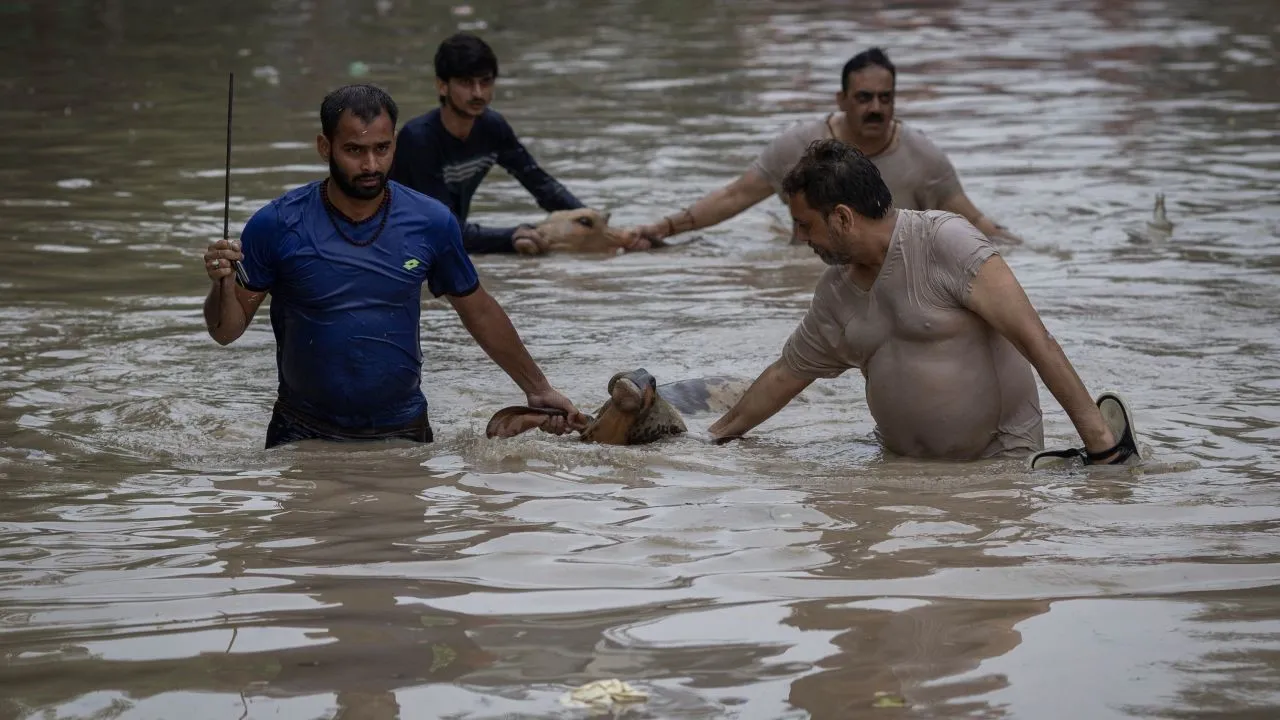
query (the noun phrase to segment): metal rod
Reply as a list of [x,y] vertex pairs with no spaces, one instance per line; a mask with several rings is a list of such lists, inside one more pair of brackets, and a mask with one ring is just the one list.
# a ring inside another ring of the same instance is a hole
[[[234,75],[232,71],[229,75],[227,116],[226,163],[224,202],[224,221],[223,236],[224,240],[229,240],[229,214],[232,135],[232,119],[234,88]],[[240,261],[233,261],[233,266],[240,284],[247,287],[248,283],[248,276]]]

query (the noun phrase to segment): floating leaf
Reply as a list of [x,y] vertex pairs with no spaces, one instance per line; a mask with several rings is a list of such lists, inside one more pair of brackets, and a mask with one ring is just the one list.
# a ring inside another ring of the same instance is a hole
[[437,644],[433,644],[432,649],[433,659],[429,672],[433,673],[452,664],[457,658],[457,652],[447,645]]
[[909,705],[902,696],[882,691],[879,691],[874,694],[874,699],[872,703],[872,707],[877,708],[904,708]]

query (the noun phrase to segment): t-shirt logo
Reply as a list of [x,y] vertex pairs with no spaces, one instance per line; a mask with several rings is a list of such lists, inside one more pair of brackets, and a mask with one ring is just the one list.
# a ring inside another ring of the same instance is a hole
[[402,263],[405,270],[411,271],[418,267],[421,264],[419,260],[415,258],[411,258]]

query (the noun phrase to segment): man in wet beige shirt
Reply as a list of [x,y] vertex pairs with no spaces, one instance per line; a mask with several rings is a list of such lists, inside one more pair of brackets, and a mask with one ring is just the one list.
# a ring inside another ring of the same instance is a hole
[[897,208],[917,210],[940,209],[960,214],[992,240],[1021,244],[1022,240],[982,214],[965,195],[956,171],[948,158],[924,133],[894,118],[896,69],[881,49],[873,48],[852,57],[842,69],[842,90],[836,95],[840,112],[796,124],[777,137],[760,154],[745,173],[723,188],[713,191],[683,211],[635,229],[639,248],[649,241],[719,224],[775,194],[781,194],[781,180],[814,140],[834,138],[857,148],[876,164]]
[[761,374],[741,400],[709,429],[717,441],[741,436],[780,410],[815,379],[835,377],[857,367],[866,380],[866,400],[882,445],[893,454],[919,458],[968,460],[1015,454],[1028,455],[1043,447],[1042,418],[1033,368],[1065,409],[1096,463],[1127,459],[1128,454],[991,242],[963,217],[950,212],[897,209],[875,165],[858,150],[833,139],[816,141],[781,181],[799,240],[806,243],[830,266],[821,277],[808,312],[787,341],[780,358]]

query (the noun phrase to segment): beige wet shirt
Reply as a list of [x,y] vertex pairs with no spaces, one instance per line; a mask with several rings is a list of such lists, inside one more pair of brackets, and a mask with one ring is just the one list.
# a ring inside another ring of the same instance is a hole
[[[871,158],[891,193],[894,206],[901,209],[923,210],[940,208],[943,203],[962,188],[955,169],[945,154],[922,132],[903,123],[899,123],[898,139],[890,149]],[[751,164],[769,181],[775,193],[781,194],[782,179],[791,168],[795,166],[812,141],[833,138],[829,125],[832,115],[797,123],[773,140]]]
[[798,377],[835,378],[851,367],[860,369],[866,381],[866,401],[884,447],[895,454],[919,458],[972,459],[1037,451],[1043,447],[1042,419],[1033,367],[1010,343],[965,305],[978,269],[998,251],[979,231],[959,215],[941,211],[900,210],[884,263],[869,291],[861,289],[849,278],[849,266],[830,266],[821,276],[808,312],[783,347],[782,360]]

